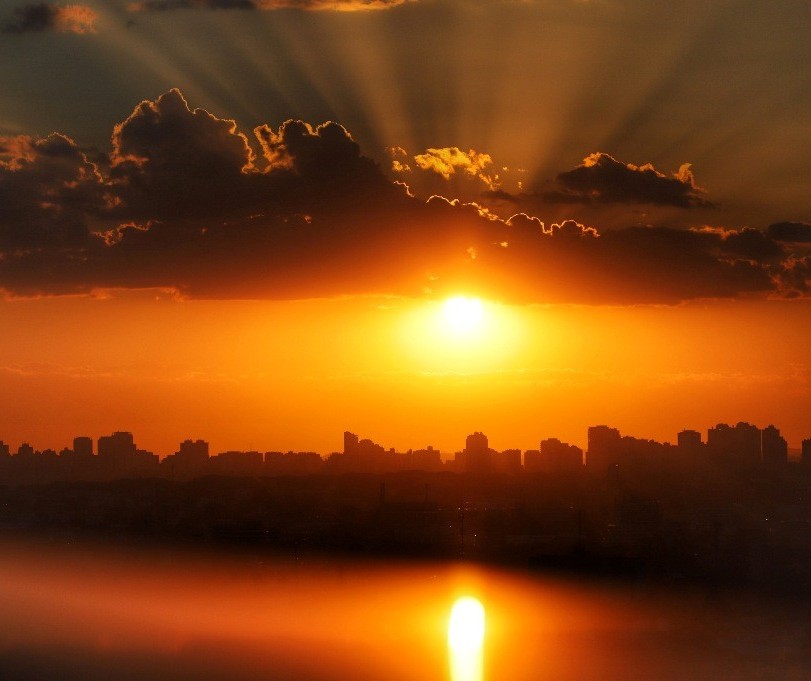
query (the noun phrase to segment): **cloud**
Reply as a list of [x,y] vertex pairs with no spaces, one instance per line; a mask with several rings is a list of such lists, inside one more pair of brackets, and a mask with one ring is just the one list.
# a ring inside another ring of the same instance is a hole
[[396,173],[407,173],[411,172],[411,168],[405,159],[409,156],[407,152],[404,148],[397,146],[386,148],[386,152],[392,157],[391,170]]
[[143,0],[129,4],[129,10],[133,12],[157,12],[196,9],[221,10],[261,10],[296,9],[311,11],[334,11],[341,12],[368,11],[389,9],[414,0]]
[[811,224],[798,222],[781,222],[769,226],[767,230],[767,235],[772,239],[783,242],[791,242],[800,244],[804,243],[811,244]]
[[682,164],[678,171],[669,175],[656,170],[652,164],[636,165],[622,162],[605,153],[597,152],[589,155],[576,168],[557,174],[552,188],[541,192],[528,192],[515,195],[500,191],[487,192],[486,196],[491,199],[519,204],[582,204],[586,205],[629,204],[664,206],[683,208],[712,208],[716,205],[707,199],[704,190],[696,184],[695,178],[689,163]]
[[356,294],[441,295],[461,290],[511,301],[610,304],[675,303],[693,298],[782,295],[792,297],[808,295],[811,268],[799,228],[786,240],[785,227],[765,231],[711,227],[691,231],[657,227],[605,230],[570,219],[547,224],[525,212],[504,221],[481,205],[436,196],[422,202],[387,177],[376,163],[364,156],[348,130],[333,121],[317,125],[291,119],[277,126],[261,125],[247,135],[232,120],[189,106],[180,91],[172,90],[154,100],[143,101],[113,130],[110,155],[90,154],[65,135],[54,134],[42,139],[12,137],[0,139],[0,287],[11,295],[26,296],[89,292],[114,288],[160,288],[191,297],[285,299]]
[[254,154],[245,135],[237,131],[236,123],[232,120],[218,118],[201,109],[191,110],[180,92],[174,88],[154,101],[142,101],[127,119],[113,128],[110,178],[122,205],[119,214],[130,219],[198,218],[204,216],[219,216],[230,211],[231,203],[253,204],[249,171],[253,168]]
[[42,3],[21,6],[13,9],[12,18],[2,26],[2,32],[17,35],[49,31],[80,34],[95,33],[96,14],[90,7],[82,5],[61,5]]
[[498,188],[498,175],[488,173],[487,169],[494,162],[489,154],[476,152],[473,148],[466,153],[457,147],[446,147],[444,148],[428,148],[425,153],[414,156],[415,165],[422,170],[435,173],[448,180],[458,172],[478,179],[485,183],[491,191]]
[[19,252],[40,248],[79,249],[87,245],[89,237],[87,223],[89,217],[96,214],[111,200],[97,167],[69,137],[55,133],[37,141],[25,136],[0,137],[0,236],[0,253]]
[[639,166],[623,163],[604,153],[597,152],[586,157],[580,165],[573,169],[559,174],[555,180],[564,192],[561,198],[578,201],[602,203],[638,203],[677,206],[684,208],[699,206],[708,207],[714,205],[704,198],[702,189],[696,185],[690,164],[683,164],[676,173],[669,175],[659,172],[650,164]]

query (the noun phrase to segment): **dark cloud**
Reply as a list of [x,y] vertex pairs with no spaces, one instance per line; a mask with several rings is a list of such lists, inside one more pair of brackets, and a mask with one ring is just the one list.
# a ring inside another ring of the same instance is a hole
[[97,167],[71,139],[59,134],[54,134],[36,141],[24,136],[0,138],[0,249],[1,253],[22,252],[39,248],[77,248],[88,244],[88,220],[100,212],[111,199],[107,192]]
[[143,101],[125,121],[114,128],[111,181],[121,202],[117,214],[130,220],[169,219],[235,218],[267,211],[287,214],[311,210],[320,203],[352,200],[357,192],[393,193],[393,189],[374,163],[361,155],[358,145],[343,127],[333,122],[315,128],[301,121],[287,121],[276,130],[265,124],[253,130],[261,151],[257,157],[246,135],[238,131],[234,120],[221,119],[201,109],[191,110],[179,90],[172,90],[153,101]]
[[695,298],[733,297],[756,292],[767,293],[775,289],[768,263],[736,258],[725,252],[723,236],[717,233],[701,233],[662,227],[648,228],[635,227],[619,230],[608,230],[602,233],[570,220],[546,228],[537,219],[522,215],[509,219],[505,247],[498,254],[501,261],[491,274],[512,298],[525,301],[608,303],[616,304],[651,303],[673,304]]
[[217,217],[232,210],[232,204],[253,204],[251,174],[255,157],[246,136],[238,132],[234,121],[218,118],[201,109],[190,110],[179,90],[172,90],[153,101],[142,101],[126,120],[113,128],[110,178],[122,203],[120,214],[131,219],[151,219]]
[[427,203],[410,195],[404,185],[390,182],[375,163],[364,156],[348,131],[334,122],[317,126],[290,120],[277,127],[259,126],[250,137],[240,132],[235,122],[189,106],[179,91],[173,90],[155,100],[142,102],[113,132],[110,158],[89,154],[64,135],[52,135],[40,141],[18,136],[0,141],[0,287],[16,295],[56,294],[119,287],[164,287],[195,297],[296,298],[360,293],[435,294],[465,290],[519,302],[674,303],[693,298],[762,294],[807,295],[809,259],[788,241],[768,232],[712,228],[690,231],[661,227],[600,230],[569,219],[548,225],[526,213],[502,220],[481,206],[433,196]]
[[314,128],[305,122],[288,120],[277,131],[266,125],[258,126],[254,132],[261,145],[268,172],[291,171],[296,177],[320,184],[334,185],[343,190],[348,190],[359,184],[376,183],[383,185],[381,174],[376,164],[369,159],[362,156],[358,145],[344,127],[332,121]]
[[723,257],[732,257],[757,262],[777,262],[783,259],[786,254],[785,248],[781,243],[762,231],[752,228],[730,229],[706,227],[694,231],[699,233],[712,235],[718,238],[717,248],[716,252]]
[[556,179],[564,191],[560,198],[587,202],[610,203],[640,203],[676,206],[686,208],[696,206],[712,206],[703,196],[703,191],[696,185],[690,164],[683,164],[676,173],[669,175],[659,172],[650,164],[639,166],[623,163],[604,153],[597,152],[586,157],[582,164],[572,170],[559,174]]
[[767,235],[772,239],[783,242],[804,243],[811,243],[811,224],[798,222],[781,222],[769,226],[767,230]]
[[656,170],[650,163],[640,166],[621,162],[606,153],[597,152],[587,156],[577,168],[557,174],[552,188],[543,191],[512,194],[498,190],[484,193],[487,198],[498,201],[507,201],[517,204],[557,204],[570,205],[581,204],[595,206],[609,204],[633,204],[682,208],[711,208],[716,206],[706,198],[704,190],[697,185],[690,164],[684,163],[676,173],[668,175]]
[[97,15],[91,8],[81,5],[62,5],[42,3],[21,6],[13,9],[12,18],[2,25],[2,32],[9,34],[22,35],[20,34],[52,31],[82,34],[94,32]]
[[297,9],[309,11],[368,11],[392,8],[412,0],[143,0],[130,4],[129,9],[134,12],[156,12],[195,9],[224,10],[260,10]]

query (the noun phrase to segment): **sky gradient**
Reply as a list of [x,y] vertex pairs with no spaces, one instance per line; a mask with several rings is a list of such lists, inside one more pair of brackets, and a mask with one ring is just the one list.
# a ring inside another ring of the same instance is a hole
[[[540,438],[556,436],[583,446],[586,426],[603,421],[636,435],[672,441],[677,430],[739,420],[780,425],[792,448],[811,435],[810,421],[811,145],[808,4],[792,0],[664,3],[638,0],[432,1],[161,0],[65,5],[0,2],[0,193],[1,439],[59,448],[76,435],[132,429],[140,445],[168,455],[187,436],[211,439],[213,449],[335,449],[345,427],[400,449],[431,444],[452,452],[473,429],[487,431],[495,448],[535,448]],[[441,302],[455,294],[484,300],[484,325],[463,338],[446,327]]]

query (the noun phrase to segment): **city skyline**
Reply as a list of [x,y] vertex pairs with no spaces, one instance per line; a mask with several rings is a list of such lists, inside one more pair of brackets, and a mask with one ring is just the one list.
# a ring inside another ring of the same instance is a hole
[[[696,451],[705,447],[710,454],[720,448],[734,452],[739,449],[742,460],[752,464],[768,464],[769,460],[786,463],[793,460],[811,464],[811,437],[804,438],[798,447],[792,447],[773,423],[761,428],[743,421],[733,424],[719,423],[708,428],[705,437],[698,431],[686,428],[676,433],[675,442],[659,441],[628,435],[621,436],[619,428],[603,425],[589,426],[587,430],[587,447],[583,448],[549,435],[540,440],[540,450],[508,448],[501,452],[489,446],[489,438],[480,430],[466,436],[464,448],[451,451],[442,451],[429,444],[417,449],[398,450],[394,447],[386,447],[369,438],[363,438],[350,431],[343,431],[343,448],[325,452],[263,449],[227,450],[211,455],[209,442],[202,439],[183,439],[174,453],[157,454],[137,447],[131,431],[115,431],[110,435],[98,436],[95,449],[93,438],[83,435],[75,436],[72,441],[73,448],[66,446],[58,450],[49,448],[37,449],[26,440],[20,443],[15,452],[11,445],[0,439],[0,457],[40,454],[64,457],[76,454],[85,458],[94,457],[109,458],[138,452],[161,460],[172,457],[183,457],[193,460],[207,459],[212,456],[240,454],[286,455],[301,454],[309,456],[314,455],[323,460],[336,455],[361,455],[373,457],[419,453],[429,454],[436,457],[436,461],[453,462],[452,455],[458,458],[461,453],[476,452],[499,454],[518,453],[519,466],[525,466],[526,454],[543,454],[544,444],[564,455],[578,452],[585,466],[588,462],[588,455],[594,448],[593,443],[608,441],[646,443],[659,447]],[[769,454],[776,446],[777,456]],[[752,454],[753,445],[757,451]]]

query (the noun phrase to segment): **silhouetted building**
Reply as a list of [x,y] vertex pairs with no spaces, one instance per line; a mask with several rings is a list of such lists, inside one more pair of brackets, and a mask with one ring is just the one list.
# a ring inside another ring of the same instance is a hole
[[708,429],[707,446],[710,455],[718,461],[729,466],[740,468],[750,468],[758,466],[761,462],[761,432],[756,426],[740,421],[735,427],[724,424],[719,424],[714,428]]
[[437,471],[442,469],[442,464],[440,451],[429,445],[426,449],[416,450],[410,450],[404,455],[403,470]]
[[113,463],[122,463],[128,459],[135,455],[136,449],[132,433],[119,431],[109,436],[103,436],[98,438],[98,456],[101,461]]
[[772,467],[778,467],[787,465],[788,461],[788,446],[786,440],[780,435],[780,431],[774,425],[768,425],[762,432],[762,458],[764,465]]
[[577,471],[583,469],[583,451],[578,447],[564,443],[555,438],[550,438],[540,442],[540,450],[528,450],[524,456],[524,470],[531,473],[556,473]]
[[482,433],[477,431],[466,437],[466,445],[465,450],[470,452],[471,451],[482,452],[488,450],[489,446],[488,438]]
[[10,457],[10,449],[8,445],[6,444],[1,440],[0,441],[0,457]]
[[807,466],[811,466],[811,438],[802,441],[801,458],[801,464]]
[[525,450],[523,457],[523,467],[525,472],[535,473],[542,472],[543,468],[541,454],[539,450]]
[[541,441],[539,455],[539,470],[543,472],[557,473],[577,471],[583,469],[583,451],[579,447],[562,442],[556,438],[550,438]]
[[384,448],[370,439],[362,439],[347,430],[344,434],[344,449],[343,454],[332,455],[328,460],[330,468],[335,471],[346,472],[383,472],[389,469],[391,462],[387,456]]
[[28,443],[21,443],[17,449],[16,456],[22,459],[31,458],[35,455],[35,451],[33,447]]
[[208,442],[199,439],[195,441],[188,439],[182,442],[176,455],[187,461],[199,463],[206,462],[209,458],[209,446]]
[[679,448],[687,452],[696,452],[700,450],[703,444],[701,435],[698,431],[690,430],[683,430],[677,434],[677,444]]
[[706,457],[704,444],[700,432],[693,430],[683,430],[677,434],[677,448],[676,455],[671,462],[677,466],[692,468],[704,462]]
[[621,445],[622,441],[619,430],[603,425],[588,427],[588,448],[586,458],[586,464],[588,468],[599,472],[605,472],[611,466],[617,465],[621,456]]
[[498,454],[494,454],[492,462],[496,471],[500,473],[515,474],[519,474],[522,469],[522,454],[520,449],[507,449]]
[[344,439],[343,454],[353,454],[357,453],[358,449],[359,441],[359,437],[355,434],[345,430],[343,438]]
[[103,436],[99,438],[97,443],[98,453],[97,457],[102,477],[107,479],[118,478],[124,478],[159,475],[160,470],[160,462],[158,456],[150,452],[139,449],[135,445],[133,435],[128,432],[118,431],[109,436]]
[[93,441],[90,437],[78,436],[73,439],[73,453],[77,456],[82,458],[93,457]]
[[609,472],[615,476],[622,470],[648,471],[661,466],[672,457],[674,447],[670,444],[627,436],[621,436],[618,430],[604,426],[593,426],[588,430],[589,442],[586,463],[589,470],[599,473]]
[[483,473],[491,471],[493,462],[492,457],[493,452],[490,451],[488,439],[483,433],[477,431],[466,437],[466,445],[464,450],[456,454],[455,461],[456,470],[460,472],[466,472]]
[[209,443],[203,440],[194,441],[187,439],[180,443],[178,451],[172,455],[165,457],[160,466],[169,472],[170,478],[185,480],[203,476],[211,472],[209,465]]
[[218,454],[210,458],[210,466],[212,473],[221,475],[244,476],[258,476],[262,474],[263,470],[263,454],[255,451],[246,452],[236,451],[226,451]]

